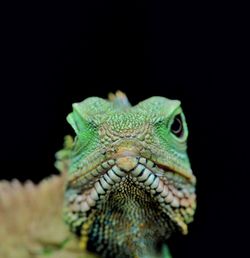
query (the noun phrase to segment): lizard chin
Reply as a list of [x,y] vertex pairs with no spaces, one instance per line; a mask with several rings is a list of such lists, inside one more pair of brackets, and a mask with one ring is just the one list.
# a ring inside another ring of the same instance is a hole
[[99,200],[94,208],[89,211],[88,218],[94,218],[89,229],[87,234],[89,239],[87,246],[87,250],[99,253],[103,257],[144,257],[146,253],[152,252],[152,250],[158,250],[162,243],[166,242],[167,239],[175,227],[174,223],[169,218],[152,196],[146,191],[144,187],[136,183],[131,176],[124,176],[121,181]]
[[[196,205],[195,196],[195,186],[188,179],[173,171],[167,171],[150,160],[140,157],[126,157],[115,160],[109,160],[102,163],[97,169],[99,173],[88,173],[87,176],[71,181],[69,197],[68,199],[66,190],[66,220],[70,225],[73,231],[77,232],[84,239],[85,245],[90,250],[100,253],[105,257],[104,251],[112,255],[112,251],[124,253],[128,252],[128,258],[134,250],[145,250],[152,243],[155,247],[160,242],[165,242],[166,240],[175,229],[180,230],[183,234],[187,234],[187,224],[192,221]],[[117,243],[117,239],[120,239],[120,244]],[[83,176],[87,173],[81,173]]]

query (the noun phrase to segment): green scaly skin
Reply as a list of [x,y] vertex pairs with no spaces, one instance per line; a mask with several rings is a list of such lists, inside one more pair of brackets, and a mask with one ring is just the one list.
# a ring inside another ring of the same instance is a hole
[[74,141],[67,145],[68,147],[57,154],[58,159],[57,166],[62,169],[63,164],[68,164],[65,194],[64,217],[71,230],[80,237],[81,248],[97,254],[103,257],[170,257],[166,243],[170,235],[176,230],[187,235],[187,224],[192,221],[196,206],[195,185],[196,181],[191,169],[187,151],[187,144],[188,130],[184,115],[179,101],[160,97],[152,97],[132,107],[123,93],[118,92],[109,96],[109,101],[96,97],[88,98],[82,102],[73,104],[73,112],[68,115],[67,119],[73,128],[76,134]]

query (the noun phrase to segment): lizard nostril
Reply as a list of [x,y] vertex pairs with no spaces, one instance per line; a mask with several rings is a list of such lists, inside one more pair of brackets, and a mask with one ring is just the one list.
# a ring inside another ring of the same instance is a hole
[[124,170],[128,172],[129,171],[133,169],[137,166],[138,162],[138,159],[136,157],[124,156],[126,157],[121,157],[117,158],[116,163],[119,168]]

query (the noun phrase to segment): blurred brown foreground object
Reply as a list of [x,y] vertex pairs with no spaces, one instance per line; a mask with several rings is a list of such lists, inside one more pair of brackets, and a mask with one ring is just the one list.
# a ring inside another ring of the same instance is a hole
[[22,185],[19,181],[15,180],[10,182],[4,181],[0,181],[0,258],[42,258],[46,257],[55,258],[91,258],[95,257],[80,250],[78,241],[73,234],[70,233],[68,228],[64,223],[62,219],[63,196],[64,188],[64,182],[65,176],[62,174],[58,176],[52,176],[37,185],[29,181]]

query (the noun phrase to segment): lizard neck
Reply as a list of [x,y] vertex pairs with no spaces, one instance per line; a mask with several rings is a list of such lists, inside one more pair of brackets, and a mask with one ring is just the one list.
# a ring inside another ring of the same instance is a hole
[[[170,222],[166,215],[161,211],[155,201],[139,187],[135,186],[133,182],[124,182],[124,186],[113,190],[110,194],[105,197],[109,200],[100,203],[93,216],[94,219],[89,232],[89,240],[88,249],[98,253],[105,257],[163,257],[163,244],[169,236],[172,230]],[[165,223],[169,223],[168,227]]]

